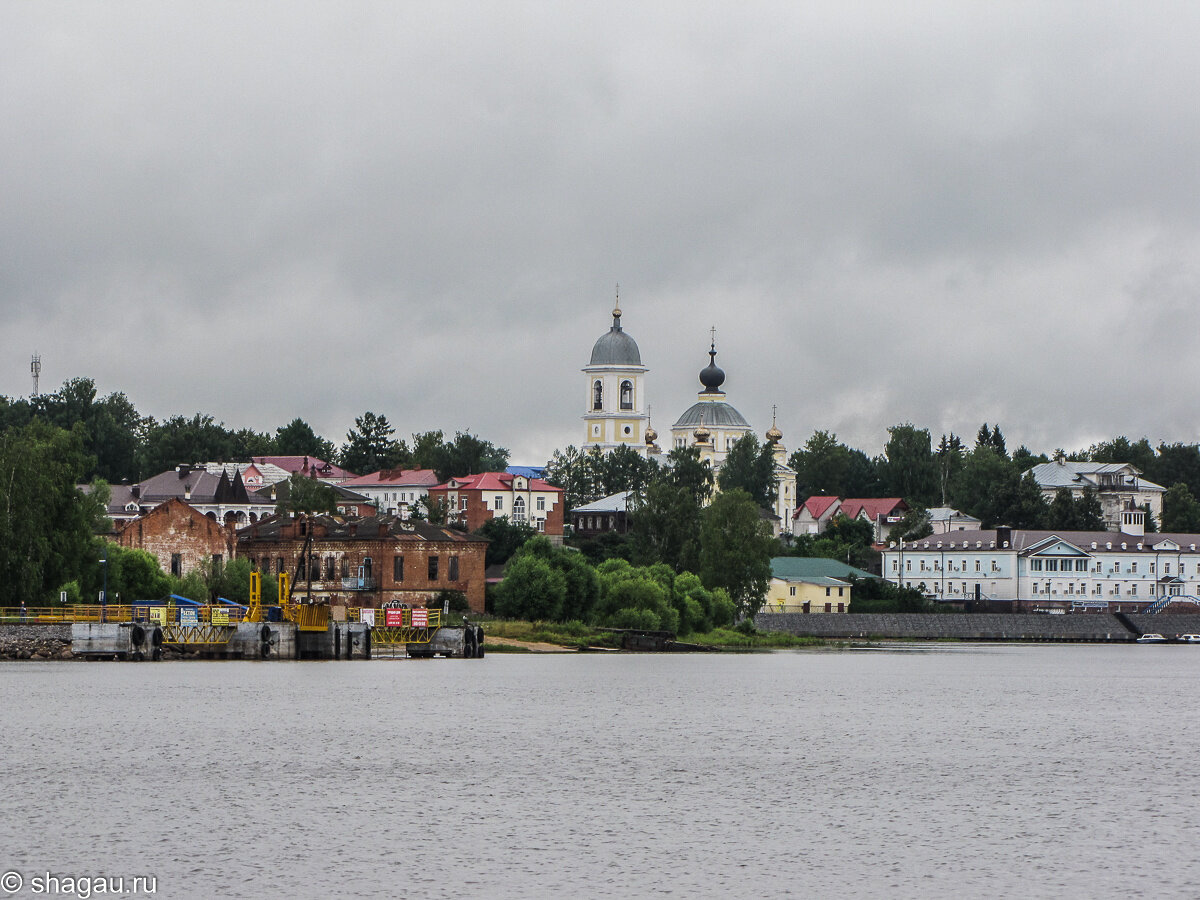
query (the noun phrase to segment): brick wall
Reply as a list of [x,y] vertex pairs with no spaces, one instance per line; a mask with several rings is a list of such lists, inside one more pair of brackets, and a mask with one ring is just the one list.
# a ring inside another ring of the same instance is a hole
[[[473,612],[482,613],[484,608],[486,541],[431,541],[360,535],[353,539],[330,540],[317,530],[308,553],[318,561],[312,580],[312,596],[335,605],[380,607],[391,600],[421,605],[442,590],[458,590],[464,593]],[[239,543],[239,555],[246,557],[273,577],[277,574],[278,560],[282,557],[288,576],[295,577],[300,556],[304,547],[304,538],[297,535],[276,540],[243,536]],[[343,571],[353,580],[366,568],[368,558],[370,575],[362,591],[349,587],[343,580]],[[306,578],[293,583],[293,593],[308,592],[307,571]],[[451,557],[457,557],[458,579],[450,580]],[[394,559],[403,557],[402,580],[397,580]],[[429,578],[430,557],[438,558],[436,578]],[[333,579],[327,578],[330,562],[333,567]]]
[[182,500],[172,499],[160,505],[146,515],[128,522],[117,533],[116,542],[123,547],[145,550],[157,558],[164,572],[172,573],[172,558],[178,553],[180,562],[179,574],[184,575],[198,568],[202,562],[219,554],[225,562],[233,557],[236,549],[233,532],[200,513]]

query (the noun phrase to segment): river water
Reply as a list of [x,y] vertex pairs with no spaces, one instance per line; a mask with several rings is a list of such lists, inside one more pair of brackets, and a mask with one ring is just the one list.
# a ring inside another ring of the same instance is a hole
[[683,897],[857,896],[918,897],[1193,897],[1200,894],[1200,717],[1196,710],[1200,648],[1185,646],[935,645],[878,650],[686,655],[490,655],[484,660],[332,662],[0,663],[3,709],[0,713],[0,867],[22,876],[26,897],[36,876],[114,876],[153,875],[157,897],[635,897],[658,893]]

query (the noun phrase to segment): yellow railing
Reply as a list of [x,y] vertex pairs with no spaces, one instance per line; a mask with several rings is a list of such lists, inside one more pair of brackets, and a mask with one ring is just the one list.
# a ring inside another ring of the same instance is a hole
[[[176,625],[192,623],[191,611],[195,612],[195,624],[236,624],[242,622],[247,612],[239,607],[216,605],[193,607],[170,604],[163,606],[123,605],[93,605],[41,607],[0,607],[0,624],[48,624],[144,622]],[[349,607],[345,610],[347,622],[357,623],[373,617],[374,627],[435,628],[441,627],[441,609],[417,610],[426,614],[426,625],[413,625],[413,609],[407,608],[392,610],[365,608],[370,614],[364,618],[361,607]],[[289,609],[295,611],[286,617],[305,630],[323,630],[329,623],[330,607],[323,604],[294,604]],[[392,612],[392,623],[388,622],[388,612]]]
[[48,624],[146,622],[159,622],[163,624],[186,624],[191,620],[190,611],[195,610],[195,624],[236,624],[242,621],[245,611],[240,608],[221,605],[191,607],[171,605],[164,606],[124,605],[91,605],[27,608],[23,610],[18,607],[0,608],[0,624]]

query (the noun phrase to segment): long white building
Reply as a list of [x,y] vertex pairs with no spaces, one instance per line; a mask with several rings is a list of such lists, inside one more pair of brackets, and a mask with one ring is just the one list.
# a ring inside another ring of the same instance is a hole
[[890,545],[883,553],[883,576],[893,583],[921,590],[925,595],[939,601],[957,603],[975,600],[1012,602],[1014,610],[1105,610],[1115,612],[1138,612],[1159,600],[1191,598],[1200,607],[1200,554],[1200,534],[1141,534],[1141,513],[1130,513],[1123,532],[1084,532],[1006,529],[958,531]]

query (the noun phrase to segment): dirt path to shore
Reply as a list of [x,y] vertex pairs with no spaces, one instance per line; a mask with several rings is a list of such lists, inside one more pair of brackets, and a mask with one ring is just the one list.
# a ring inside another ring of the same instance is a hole
[[525,641],[501,636],[487,636],[484,645],[485,652],[492,643],[521,649],[536,653],[574,653],[579,652],[574,648],[564,647],[560,645],[550,643]]

